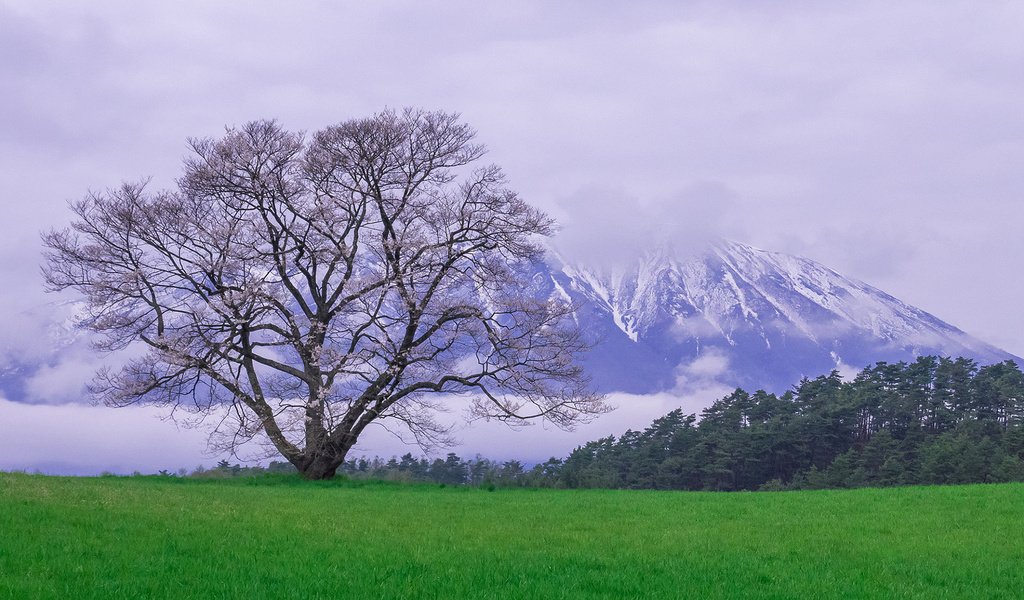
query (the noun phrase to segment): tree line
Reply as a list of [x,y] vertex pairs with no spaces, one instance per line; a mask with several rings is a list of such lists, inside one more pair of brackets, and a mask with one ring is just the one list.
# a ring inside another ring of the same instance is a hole
[[878,362],[845,382],[838,372],[802,381],[783,394],[737,389],[697,415],[674,409],[643,430],[594,440],[577,448],[567,457],[528,466],[518,461],[499,462],[480,457],[466,460],[453,453],[431,460],[412,456],[350,459],[339,470],[350,477],[426,482],[453,485],[700,490],[729,491],[1024,481],[1024,374],[1012,360],[982,367],[970,359],[927,356],[911,362]]
[[922,357],[913,362],[879,363],[865,369],[850,381],[843,381],[838,372],[803,381],[782,395],[738,389],[697,415],[675,410],[654,421],[648,428],[590,442],[574,450],[559,468],[559,483],[567,487],[589,487],[718,490],[796,489],[1024,481],[1024,375],[1013,361],[980,367],[971,359]]

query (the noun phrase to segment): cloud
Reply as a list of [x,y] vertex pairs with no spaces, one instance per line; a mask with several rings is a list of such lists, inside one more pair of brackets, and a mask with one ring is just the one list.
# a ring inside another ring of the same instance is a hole
[[193,468],[200,464],[210,466],[217,458],[204,453],[206,435],[202,431],[178,428],[173,422],[160,419],[165,416],[164,410],[152,407],[111,408],[71,404],[51,406],[23,404],[0,399],[0,470],[37,470],[51,474],[95,475],[105,471],[124,474],[135,471],[154,473],[162,469],[174,471],[180,468]]
[[[208,430],[218,419],[209,417],[203,426],[191,428],[167,419],[167,409],[152,406],[113,408],[73,404],[53,405],[31,405],[0,399],[0,470],[37,470],[51,474],[95,475],[105,472],[126,474],[135,471],[154,473],[162,469],[171,471],[203,465],[209,467],[225,455],[207,452]],[[478,421],[460,424],[454,432],[461,442],[456,447],[436,449],[435,457],[452,450],[465,458],[480,455],[497,460],[515,459],[526,462],[540,462],[550,457],[566,457],[576,446],[610,435],[619,436],[628,429],[638,430],[649,426],[653,420],[679,407],[686,413],[698,413],[725,394],[715,388],[682,394],[669,393],[646,395],[613,394],[607,399],[615,410],[570,432],[541,424],[524,428],[512,428],[497,422]],[[404,443],[380,427],[370,427],[349,456],[397,456],[410,452],[417,457],[422,452],[417,446]],[[257,442],[240,450],[241,459],[263,456],[263,447]]]
[[[670,392],[642,395],[619,393],[610,394],[606,399],[614,410],[569,432],[537,421],[530,427],[511,427],[495,421],[476,421],[458,424],[453,433],[460,443],[453,448],[436,450],[434,455],[442,455],[449,450],[467,458],[477,454],[496,460],[518,460],[528,462],[541,462],[551,457],[564,458],[576,447],[591,441],[612,435],[618,437],[628,429],[639,430],[646,428],[656,419],[679,407],[685,412],[697,414],[733,389],[712,386],[704,389],[692,389],[685,393]],[[410,452],[414,455],[420,455],[419,447],[403,443],[379,427],[370,427],[352,452],[353,456],[366,455],[397,456]]]
[[68,402],[83,401],[86,396],[86,384],[91,381],[99,365],[95,356],[64,355],[59,358],[59,362],[53,365],[43,365],[25,381],[26,400],[35,403],[59,404]]
[[697,358],[691,362],[680,365],[677,369],[680,378],[686,380],[702,380],[713,379],[727,373],[729,362],[728,356],[723,352],[717,349],[711,348],[703,353]]
[[673,389],[678,393],[697,394],[702,397],[712,395],[717,398],[726,395],[735,389],[735,385],[729,383],[731,380],[729,366],[730,361],[727,353],[720,349],[712,347],[703,348],[695,360],[681,362],[675,369],[675,384]]
[[863,369],[847,364],[840,359],[833,352],[833,357],[836,361],[835,369],[837,370],[844,381],[851,382],[861,371]]
[[736,195],[722,182],[698,181],[671,195],[652,198],[637,198],[624,189],[598,186],[588,186],[558,200],[552,212],[560,223],[560,231],[551,244],[560,256],[575,264],[607,267],[628,262],[651,250],[670,249],[682,257],[704,249],[708,243],[720,237],[742,237],[734,215]]

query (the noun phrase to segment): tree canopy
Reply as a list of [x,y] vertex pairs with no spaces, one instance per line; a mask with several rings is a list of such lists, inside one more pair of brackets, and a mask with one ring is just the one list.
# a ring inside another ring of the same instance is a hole
[[473,166],[486,152],[471,129],[452,114],[406,109],[343,122],[308,135],[288,131],[275,121],[258,121],[227,130],[221,139],[190,139],[191,152],[175,190],[150,192],[145,183],[129,183],[71,204],[75,219],[70,227],[45,233],[47,283],[51,290],[75,289],[85,300],[86,314],[80,325],[101,334],[101,349],[145,348],[121,368],[99,373],[91,389],[100,400],[115,407],[140,402],[172,405],[206,413],[231,409],[216,441],[231,448],[261,434],[307,478],[331,477],[369,424],[395,420],[424,445],[445,443],[447,430],[435,415],[447,393],[469,392],[475,416],[513,420],[542,418],[564,427],[605,407],[576,361],[586,346],[571,317],[573,306],[536,294],[523,272],[542,253],[534,238],[551,234],[552,220],[511,191],[497,165]]

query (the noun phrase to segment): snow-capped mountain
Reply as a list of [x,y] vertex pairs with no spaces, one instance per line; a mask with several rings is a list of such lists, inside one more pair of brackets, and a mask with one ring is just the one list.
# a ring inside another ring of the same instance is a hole
[[629,264],[613,268],[595,269],[572,264],[553,254],[536,279],[542,289],[581,304],[578,320],[597,342],[587,361],[598,388],[639,393],[702,386],[710,383],[782,391],[797,383],[802,376],[814,377],[834,369],[856,370],[879,361],[911,360],[922,355],[967,356],[984,364],[1017,358],[867,284],[843,276],[815,261],[720,240],[694,256],[680,257],[666,249],[651,251]]

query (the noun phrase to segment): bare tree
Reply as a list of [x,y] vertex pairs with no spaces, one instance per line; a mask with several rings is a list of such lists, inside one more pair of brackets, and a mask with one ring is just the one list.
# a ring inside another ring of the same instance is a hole
[[77,218],[69,228],[45,233],[45,278],[51,290],[73,289],[84,295],[89,312],[82,325],[101,334],[101,348],[114,350],[142,344],[147,351],[117,370],[100,371],[90,389],[109,406],[154,402],[211,414],[230,406],[231,423],[228,448],[261,434],[308,479],[330,478],[369,423],[398,421],[422,444],[445,443],[447,430],[435,418],[441,402],[460,392],[471,396],[474,415],[515,421],[539,417],[568,428],[579,418],[606,409],[575,360],[585,348],[567,304],[537,296],[523,272],[542,252],[533,239],[551,233],[552,220],[508,189],[498,166],[470,167],[485,153],[473,130],[451,114],[407,109],[344,122],[309,136],[288,132],[273,121],[257,121],[227,132],[223,138],[194,140],[176,191],[148,193],[144,182],[89,196],[71,205]]

